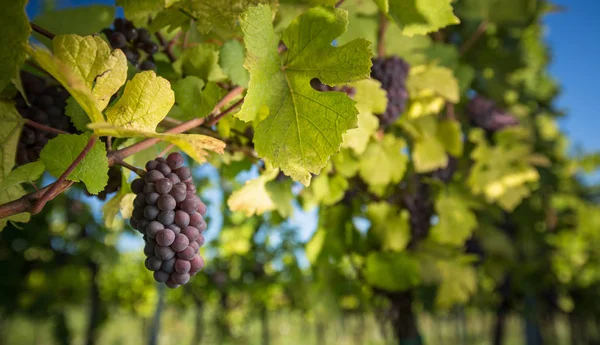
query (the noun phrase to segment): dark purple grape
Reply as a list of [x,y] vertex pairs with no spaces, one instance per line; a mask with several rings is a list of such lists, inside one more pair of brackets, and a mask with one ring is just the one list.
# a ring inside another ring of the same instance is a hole
[[200,247],[205,243],[205,237],[201,234],[200,234],[196,241]]
[[154,272],[154,279],[158,282],[167,282],[167,281],[169,278],[170,274],[161,270],[160,270]]
[[198,253],[200,246],[200,244],[196,241],[192,241],[194,242],[189,243],[189,246],[193,248],[194,248],[194,252],[197,253]]
[[138,209],[143,208],[146,204],[146,200],[145,202],[146,195],[142,193],[136,196],[133,203],[134,204],[134,208]]
[[371,77],[381,82],[381,86],[387,92],[388,104],[385,112],[379,116],[380,125],[385,127],[395,122],[401,114],[405,110],[409,95],[406,86],[406,80],[409,73],[410,67],[406,61],[396,56],[385,58],[377,58],[373,59],[373,63],[371,71]]
[[175,209],[177,203],[176,202],[172,195],[166,194],[162,194],[158,199],[157,204],[159,209],[163,211],[171,211]]
[[168,273],[173,273],[174,271],[175,266],[176,262],[177,259],[174,257],[170,259],[163,262],[162,263],[161,270]]
[[188,246],[188,247],[183,250],[179,252],[177,252],[177,256],[182,259],[187,260],[191,260],[194,256],[196,253],[193,247]]
[[155,220],[160,212],[160,211],[156,206],[150,205],[148,205],[144,207],[144,218],[145,218],[150,221]]
[[187,213],[181,210],[177,210],[175,213],[175,222],[179,227],[184,228],[189,225],[190,221],[190,215]]
[[193,213],[198,209],[199,203],[197,199],[198,198],[186,198],[179,206],[180,209],[189,214]]
[[23,127],[23,130],[22,130],[20,139],[21,143],[25,144],[26,145],[31,145],[35,143],[36,139],[36,133],[31,129],[27,127]]
[[151,36],[147,29],[141,28],[138,31],[138,36],[137,41],[142,42],[152,41],[151,40]]
[[180,180],[178,176],[174,173],[170,173],[167,177],[172,183],[174,185],[180,182]]
[[515,116],[496,106],[495,102],[480,95],[477,95],[471,99],[466,108],[469,118],[472,124],[489,132],[496,132],[508,127],[518,125],[519,121]]
[[178,273],[187,273],[190,271],[191,265],[190,261],[179,259],[178,258],[175,262],[175,271]]
[[159,200],[160,194],[153,192],[155,193],[146,194],[145,202],[149,205],[156,205],[158,198]]
[[203,217],[206,214],[207,208],[205,204],[201,201],[200,200],[199,205],[196,211],[202,215]]
[[182,167],[184,163],[184,159],[182,155],[178,152],[174,152],[169,154],[166,160],[167,163],[172,170],[176,170],[181,168]]
[[164,176],[160,171],[156,170],[149,170],[145,175],[145,181],[148,182],[155,182],[163,178],[164,178]]
[[157,181],[155,187],[157,192],[161,194],[166,194],[170,192],[173,186],[173,182],[168,178],[164,178],[162,179]]
[[151,238],[154,239],[159,231],[161,231],[164,229],[164,225],[158,221],[153,221],[148,224],[148,225],[145,230],[146,230],[146,234]]
[[149,223],[149,221],[144,218],[143,218],[138,221],[138,231],[143,234]]
[[180,285],[175,283],[172,279],[169,279],[166,283],[165,282],[166,286],[172,289],[178,288]]
[[162,223],[166,225],[169,225],[173,223],[175,214],[174,211],[161,211],[158,215],[158,220]]
[[195,227],[199,229],[201,222],[204,222],[203,217],[198,213],[192,213],[190,216],[190,220],[189,225]]
[[175,256],[175,251],[173,250],[169,247],[157,245],[155,248],[155,254],[157,258],[164,261],[170,259]]
[[151,239],[148,239],[145,243],[144,250],[144,254],[149,257],[154,255],[156,243]]
[[113,24],[116,31],[123,31],[125,27],[125,19],[121,18],[118,18],[114,20]]
[[151,256],[147,258],[146,263],[146,268],[147,268],[152,271],[156,271],[160,270],[162,265],[162,261],[158,259],[158,258],[154,256]]
[[200,235],[199,230],[194,227],[190,226],[188,226],[183,229],[181,233],[185,235],[189,238],[190,241],[196,241],[196,240]]
[[171,229],[176,235],[180,233],[181,232],[181,228],[175,224],[170,224],[165,228]]
[[162,157],[158,157],[154,160],[156,161],[160,164],[161,163],[166,163],[166,159]]
[[190,274],[188,273],[177,273],[177,272],[172,274],[172,280],[177,284],[183,285],[190,281]]
[[120,32],[113,32],[110,38],[110,43],[113,49],[121,49],[126,47],[127,45],[127,40],[126,36],[122,33]]
[[126,28],[123,32],[124,37],[128,40],[126,41],[132,41],[137,39],[138,38],[138,34],[137,29],[133,28]]
[[165,246],[170,246],[174,241],[176,235],[175,234],[172,230],[168,229],[166,229],[159,231],[156,235],[156,241],[158,245]]
[[132,228],[137,230],[139,225],[137,220],[133,219],[135,218],[130,218],[129,223]]
[[166,176],[171,173],[171,169],[169,167],[166,163],[159,163],[156,170],[160,171],[164,176]]
[[206,221],[203,218],[199,225],[196,227],[199,231],[201,233],[205,231],[207,227]]
[[139,222],[144,216],[144,212],[145,202],[144,205],[140,207],[136,207],[132,212],[132,218]]
[[139,68],[141,71],[156,70],[156,66],[154,62],[147,60],[145,60],[145,61],[141,63]]
[[136,178],[131,184],[131,189],[133,193],[138,194],[144,192],[145,182],[143,179],[139,178]]
[[146,163],[146,167],[145,165],[147,171],[154,170],[155,170],[159,163],[154,160],[151,160]]
[[143,189],[143,192],[147,194],[153,193],[156,192],[155,183],[146,183]]
[[189,238],[185,235],[180,233],[176,235],[174,240],[172,244],[171,243],[171,248],[177,252],[179,252],[183,250],[189,246],[190,244]]
[[176,170],[176,173],[179,178],[183,181],[191,177],[191,172],[189,168],[184,166]]
[[156,43],[152,42],[146,42],[143,47],[143,49],[147,54],[152,55],[157,53],[159,49],[158,45]]
[[190,261],[191,268],[190,269],[190,274],[194,275],[201,270],[204,266],[204,260],[199,255],[195,255]]

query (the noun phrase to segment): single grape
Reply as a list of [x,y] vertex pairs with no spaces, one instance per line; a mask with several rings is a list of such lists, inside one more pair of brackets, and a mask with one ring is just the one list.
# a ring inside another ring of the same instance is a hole
[[131,184],[131,189],[133,193],[138,194],[142,193],[144,190],[145,185],[145,181],[140,178],[136,178]]
[[204,222],[203,218],[200,213],[192,213],[190,216],[190,220],[189,225],[194,227],[198,229],[200,229],[200,225],[203,221]]
[[198,226],[196,227],[199,231],[201,233],[205,231],[207,227],[206,221],[203,218],[202,220]]
[[174,251],[169,247],[157,245],[155,248],[155,253],[156,257],[164,261],[170,259],[175,256],[175,251]]
[[190,226],[188,226],[184,228],[181,233],[185,235],[189,238],[190,241],[196,241],[200,235],[199,230],[194,227]]
[[147,54],[152,55],[158,52],[159,48],[157,44],[153,42],[146,42],[143,49]]
[[147,235],[151,238],[154,239],[158,233],[164,229],[164,225],[158,221],[153,221],[148,224],[148,225],[145,230]]
[[154,256],[149,256],[151,257],[148,257],[146,262],[147,264],[146,266],[149,270],[153,271],[157,271],[161,269],[162,261],[156,257]]
[[166,226],[166,228],[171,229],[176,235],[180,233],[181,232],[181,228],[175,224],[170,224]]
[[172,230],[168,229],[166,229],[159,231],[156,235],[156,241],[158,245],[165,246],[170,246],[174,241],[176,235],[175,234]]
[[165,211],[171,211],[175,209],[177,203],[176,202],[172,195],[167,194],[163,194],[158,198],[157,205],[160,210]]
[[174,240],[172,244],[171,243],[171,248],[177,252],[179,252],[183,250],[189,246],[190,244],[189,238],[185,235],[180,233],[176,235]]
[[174,257],[170,259],[162,262],[161,270],[168,273],[173,273],[177,259]]
[[155,187],[157,192],[161,194],[166,194],[170,192],[173,186],[173,182],[168,178],[164,178],[162,179],[157,181]]
[[116,31],[120,31],[124,30],[125,26],[125,19],[121,18],[118,18],[114,20],[113,24]]
[[130,218],[129,223],[132,228],[137,230],[139,225],[137,220],[133,219],[135,218]]
[[206,214],[207,208],[205,204],[201,201],[200,200],[199,205],[196,211],[202,215],[203,217]]
[[155,182],[163,178],[164,178],[164,176],[160,171],[156,170],[149,170],[145,175],[145,181],[148,182]]
[[196,253],[193,247],[188,246],[183,250],[179,252],[177,252],[177,256],[182,259],[187,260],[191,260],[194,256]]
[[132,218],[139,222],[144,216],[144,212],[145,202],[143,207],[135,208],[134,209],[132,212]]
[[186,198],[179,206],[181,210],[190,214],[196,211],[199,205],[198,200],[195,198]]
[[141,42],[147,41],[151,41],[151,36],[147,29],[143,29],[145,28],[140,28],[138,31],[138,36],[137,40]]
[[166,160],[167,163],[172,170],[176,170],[181,168],[182,167],[184,163],[184,159],[182,155],[178,152],[174,152],[169,154]]
[[200,247],[205,243],[205,237],[201,234],[196,241]]
[[143,218],[138,221],[138,231],[143,234],[145,233],[145,229],[146,229],[149,223],[149,221],[144,218]]
[[150,221],[155,220],[160,212],[160,210],[155,206],[152,205],[148,205],[144,207],[144,218],[145,218]]
[[165,225],[168,225],[173,223],[174,221],[174,215],[175,215],[174,211],[161,211],[158,215],[158,220]]
[[188,273],[190,270],[191,266],[190,261],[179,259],[178,258],[175,262],[175,271],[178,273]]
[[145,166],[147,171],[154,170],[155,170],[159,163],[158,162],[154,160],[151,160],[147,162]]
[[174,173],[170,173],[167,177],[170,181],[171,180],[173,185],[174,185],[180,182],[180,180],[178,176]]
[[179,203],[185,200],[187,196],[185,184],[181,183],[176,183],[172,188],[170,192],[170,195],[174,198],[177,203]]
[[158,282],[166,282],[169,278],[170,274],[161,270],[159,270],[154,272],[154,279]]
[[127,44],[127,39],[125,35],[123,33],[119,32],[113,32],[113,33],[110,38],[110,43],[113,49],[118,49],[125,48]]
[[174,289],[180,286],[180,285],[175,283],[172,279],[170,279],[165,283],[169,288]]
[[171,169],[169,167],[166,163],[159,163],[156,170],[160,171],[164,176],[166,176],[171,173]]
[[146,204],[151,205],[156,205],[158,198],[159,200],[160,194],[153,192],[154,193],[146,194],[145,200]]
[[195,255],[190,261],[190,266],[191,264],[190,270],[190,274],[194,275],[201,270],[204,266],[204,261],[201,256],[197,255]]
[[187,213],[181,210],[177,210],[175,213],[175,222],[179,227],[184,228],[189,225],[190,221],[190,215]]
[[178,176],[182,181],[187,179],[191,177],[191,172],[189,168],[184,166],[176,170],[176,173]]
[[177,284],[181,284],[179,285],[186,284],[190,279],[190,274],[188,273],[177,273],[177,272],[172,274],[172,280]]
[[197,253],[198,253],[200,246],[200,244],[196,241],[192,241],[194,242],[189,243],[189,246],[193,248],[194,248],[194,252]]
[[123,31],[124,38],[125,37],[128,41],[132,41],[138,38],[138,34],[137,29],[133,28],[128,28]]
[[147,60],[146,60],[140,64],[140,70],[145,71],[152,70],[156,70],[156,66],[154,62]]
[[157,161],[158,164],[162,163],[166,163],[166,159],[162,157],[158,157],[154,160]]

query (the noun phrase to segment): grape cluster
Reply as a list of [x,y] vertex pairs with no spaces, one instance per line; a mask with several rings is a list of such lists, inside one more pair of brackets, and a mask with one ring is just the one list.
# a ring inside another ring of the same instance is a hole
[[380,115],[380,125],[384,127],[394,123],[405,109],[408,98],[408,92],[406,86],[406,81],[410,68],[409,64],[404,60],[396,56],[386,58],[378,58],[372,59],[373,63],[371,71],[371,77],[381,82],[382,88],[386,90],[387,94],[388,104],[385,112]]
[[116,192],[120,190],[122,182],[122,175],[120,167],[116,166],[109,167],[108,176],[108,180],[107,184],[103,190],[97,194],[97,198],[101,200],[106,200],[108,194]]
[[113,23],[114,29],[107,28],[102,31],[108,39],[113,49],[121,49],[126,56],[128,61],[141,70],[155,70],[156,67],[152,56],[159,51],[158,45],[151,40],[151,35],[149,31],[143,28],[137,29],[131,21],[120,18],[117,18]]
[[[23,117],[43,125],[68,132],[73,130],[70,120],[64,113],[67,99],[70,95],[65,89],[60,86],[47,84],[45,79],[41,78],[29,73],[23,72],[21,75],[22,84],[31,106],[28,106],[22,95],[18,94],[15,99],[17,109]],[[48,141],[57,135],[54,133],[27,126],[23,127],[18,145],[16,161],[18,165],[21,165],[38,160],[41,151]]]
[[190,169],[183,166],[184,160],[180,153],[171,153],[166,159],[159,157],[146,163],[146,173],[143,179],[139,178],[132,182],[131,189],[137,195],[134,201],[134,209],[130,222],[131,226],[143,234],[145,242],[144,252],[147,257],[145,264],[146,268],[154,272],[155,281],[166,283],[169,288],[175,288],[188,282],[204,265],[203,259],[198,254],[199,248],[205,243],[202,233],[206,228],[206,223],[203,216],[206,212],[206,206],[196,195],[196,189],[192,180]]
[[519,121],[511,114],[502,109],[498,108],[494,102],[480,95],[477,95],[471,99],[466,108],[468,116],[472,124],[489,132],[496,132],[510,126],[518,125]]
[[431,197],[431,189],[429,185],[423,182],[420,176],[416,175],[413,182],[415,188],[413,192],[405,195],[403,200],[406,207],[410,214],[411,240],[408,246],[413,246],[423,239],[427,237],[431,224],[431,218],[434,213],[434,206]]
[[355,94],[356,92],[355,88],[346,85],[340,86],[330,86],[322,83],[319,79],[315,78],[313,78],[310,82],[312,88],[320,92],[331,91],[345,92],[348,96],[352,98]]

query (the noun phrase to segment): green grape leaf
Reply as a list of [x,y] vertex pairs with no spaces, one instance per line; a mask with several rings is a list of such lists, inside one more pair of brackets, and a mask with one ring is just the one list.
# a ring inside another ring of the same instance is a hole
[[2,125],[0,128],[0,144],[1,142],[0,157],[1,162],[0,169],[0,181],[2,181],[11,171],[15,163],[17,147],[21,131],[24,121],[12,102],[4,101],[0,100],[0,121]]
[[[68,34],[85,35],[91,35],[99,32],[104,28],[109,27],[113,22],[116,8],[114,6],[102,5],[90,5],[77,7],[53,10],[44,12],[33,20],[34,23],[56,35]],[[43,41],[47,39],[43,35],[35,34],[36,39]]]
[[65,35],[58,35],[53,40],[54,55],[72,74],[84,81],[86,86],[90,89],[97,100],[96,107],[101,111],[107,106],[112,95],[116,93],[125,82],[127,78],[127,61],[125,55],[120,49],[112,50],[110,46],[104,40],[97,36],[81,36],[70,34]]
[[446,166],[448,162],[448,156],[447,156],[443,146],[438,140],[426,138],[424,139],[415,141],[412,154],[414,168],[418,173],[429,172]]
[[527,186],[528,183],[539,181],[539,173],[526,158],[532,153],[532,148],[526,141],[527,133],[518,128],[502,130],[496,134],[496,146],[490,146],[482,129],[473,129],[469,134],[469,140],[477,145],[471,153],[471,159],[475,162],[470,172],[467,182],[473,193],[477,195],[483,195],[488,202],[496,202],[507,211],[511,211],[520,203],[522,199],[530,194],[530,190]]
[[451,69],[445,67],[432,65],[420,65],[422,66],[411,67],[406,85],[411,98],[424,93],[432,92],[442,97],[451,102],[456,103],[460,100],[459,85]]
[[371,229],[379,239],[384,251],[403,251],[410,240],[410,226],[409,224],[410,216],[407,210],[401,210],[397,207],[384,202],[370,203],[367,208],[367,216],[372,223]]
[[435,209],[439,219],[437,223],[430,229],[430,237],[438,243],[456,246],[463,246],[466,240],[471,236],[477,225],[477,219],[475,215],[470,209],[465,201],[458,195],[447,193],[442,193],[435,202]]
[[[27,194],[21,185],[13,185],[6,189],[0,191],[0,205],[13,201]],[[23,212],[4,218],[0,219],[0,230],[2,230],[6,225],[8,221],[19,222],[24,223],[29,222],[30,218],[30,213]]]
[[41,67],[61,83],[82,108],[88,116],[92,122],[103,122],[104,118],[97,106],[98,101],[86,84],[86,81],[79,76],[72,73],[70,68],[57,58],[48,50],[41,46],[29,46],[28,52]]
[[202,34],[206,34],[213,28],[221,28],[229,31],[234,29],[239,15],[250,6],[265,3],[277,3],[272,0],[224,0],[220,1],[206,0],[182,0],[177,3],[183,10],[195,18],[198,31]]
[[398,183],[403,177],[407,167],[408,157],[402,151],[406,145],[403,139],[395,137],[394,135],[386,134],[381,141],[371,141],[360,160],[359,175],[371,186],[385,186],[391,183]]
[[163,120],[174,103],[175,99],[174,92],[171,90],[170,83],[165,79],[156,75],[154,71],[145,71],[135,75],[132,80],[128,81],[121,97],[117,102],[109,107],[105,112],[109,123],[124,129],[128,129],[154,132],[159,122]]
[[[131,192],[130,185],[127,180],[126,174],[121,174],[121,187],[118,192],[113,198],[106,202],[102,209],[104,220],[104,225],[110,229],[117,229],[118,223],[116,218],[119,211],[123,210],[126,212],[121,212],[124,220],[131,217],[131,212],[127,217],[128,210],[133,208],[133,199],[136,195]],[[133,198],[130,196],[133,195]]]
[[252,238],[256,225],[252,222],[245,222],[240,225],[223,227],[219,235],[219,240],[223,245],[219,247],[219,256],[225,258],[235,255],[243,255],[248,253],[252,248]]
[[315,264],[318,260],[323,248],[327,235],[326,231],[322,229],[317,229],[309,241],[305,244],[305,250],[307,258],[311,264]]
[[387,99],[385,90],[381,89],[381,83],[375,80],[363,80],[349,84],[349,86],[355,88],[355,94],[354,99],[357,103],[355,106],[359,112],[358,117],[358,127],[350,130],[343,134],[343,142],[342,147],[352,148],[358,155],[363,153],[367,145],[372,134],[374,134],[379,126],[379,122],[374,113],[381,113],[385,112],[387,105]]
[[220,50],[219,59],[219,65],[224,73],[230,78],[232,82],[245,88],[248,87],[249,76],[248,71],[243,67],[245,53],[244,46],[236,40],[229,40],[224,43]]
[[310,186],[302,191],[303,200],[306,208],[320,204],[325,205],[333,205],[342,199],[349,186],[347,179],[338,174],[331,176],[327,174],[323,173],[322,174],[314,178]]
[[273,170],[264,172],[260,177],[247,181],[243,187],[233,192],[227,200],[227,204],[230,210],[243,212],[246,216],[259,215],[263,214],[265,212],[275,210],[276,206],[273,200],[267,190],[266,186],[267,182],[271,181],[277,177],[279,170],[274,168]]
[[13,0],[3,3],[3,7],[0,13],[0,21],[3,25],[4,30],[0,38],[0,47],[2,47],[0,54],[0,91],[3,90],[13,82],[20,85],[19,69],[25,60],[27,41],[30,34],[31,30],[27,16],[25,12],[26,0]]
[[417,35],[423,35],[437,31],[446,26],[460,23],[459,18],[454,15],[451,4],[451,0],[376,0],[376,2],[384,13],[387,13],[402,30],[403,34],[410,36]]
[[371,42],[377,42],[378,16],[377,17],[378,10],[377,6],[373,1],[350,0],[346,0],[338,7],[348,11],[348,22],[352,24],[348,26],[347,31],[340,36],[337,40],[337,42],[340,46],[357,38],[363,38]]
[[[60,134],[55,138],[50,140],[40,153],[40,158],[44,163],[49,173],[58,178],[73,162],[82,151],[90,139],[91,134]],[[98,139],[88,153],[67,177],[67,179],[76,182],[83,182],[86,186],[88,192],[95,195],[104,189],[108,181],[108,162],[105,145]]]
[[349,178],[355,176],[359,169],[359,161],[353,154],[351,150],[347,149],[343,149],[337,154],[331,157],[334,164],[337,173],[338,173],[342,176]]
[[219,48],[213,44],[201,44],[196,46],[186,49],[178,60],[174,64],[176,68],[181,70],[182,74],[187,76],[191,75],[199,78],[206,82],[209,81],[218,81],[226,78],[226,76],[221,69],[219,65]]
[[284,182],[280,181],[273,180],[266,183],[266,188],[269,195],[275,205],[276,209],[280,216],[285,218],[290,217],[293,213],[293,208],[292,201],[294,197],[292,190],[292,185],[293,181],[287,178]]
[[225,95],[225,91],[214,82],[210,82],[206,84],[199,78],[195,76],[189,76],[176,82],[173,86],[173,90],[175,94],[175,101],[185,115],[180,120],[188,120],[196,118],[202,118],[207,116],[211,113],[218,102]]
[[367,256],[365,264],[364,276],[368,283],[375,287],[381,288],[390,291],[405,291],[414,287],[420,283],[420,267],[418,261],[407,253],[383,252],[373,252]]
[[440,142],[448,153],[456,157],[460,157],[462,155],[464,143],[463,142],[463,134],[462,134],[460,122],[453,120],[445,120],[439,122],[437,128],[437,137]]
[[[364,40],[356,40],[340,47],[332,47],[331,42],[345,30],[348,15],[345,11],[321,6],[309,10],[293,21],[283,33],[283,41],[288,49],[282,61],[277,50],[279,39],[273,30],[271,8],[262,5],[248,9],[240,18],[247,52],[245,66],[250,73],[249,88],[241,111],[235,115],[243,121],[260,121],[256,127],[254,142],[257,153],[275,167],[280,167],[285,174],[306,185],[310,184],[311,173],[318,173],[325,165],[331,155],[337,152],[342,141],[341,135],[347,130],[355,127],[357,122],[357,112],[352,101],[345,94],[333,92],[318,92],[310,87],[310,80],[316,77],[329,86],[369,78],[371,62],[370,43]],[[308,26],[312,30],[302,30]]]
[[437,267],[442,277],[442,281],[438,288],[435,302],[438,308],[445,310],[450,310],[455,304],[464,304],[468,302],[470,296],[474,294],[477,288],[477,279],[475,269],[467,262],[463,263],[457,260],[452,261],[440,260],[437,263]]
[[2,191],[25,182],[31,182],[36,180],[43,174],[45,167],[44,163],[41,161],[36,161],[18,167],[10,172],[0,183],[0,191]]
[[538,12],[538,0],[505,0],[501,1],[493,0],[465,0],[460,2],[457,8],[457,12],[463,17],[476,20],[486,20],[493,23],[500,24],[526,24],[535,17]]
[[73,97],[69,97],[66,102],[65,113],[69,117],[71,122],[75,127],[78,130],[82,132],[88,131],[87,125],[90,123],[90,120],[83,108],[77,102]]
[[157,13],[157,14],[153,19],[149,26],[149,30],[152,32],[156,32],[161,30],[162,28],[166,27],[166,32],[170,32],[180,27],[185,31],[189,30],[190,17],[184,13],[183,13],[178,7],[174,6],[163,10]]
[[125,16],[128,19],[134,22],[137,26],[141,26],[143,27],[147,25],[148,19],[156,13],[164,8],[166,4],[166,0],[117,0],[115,5],[123,7]]

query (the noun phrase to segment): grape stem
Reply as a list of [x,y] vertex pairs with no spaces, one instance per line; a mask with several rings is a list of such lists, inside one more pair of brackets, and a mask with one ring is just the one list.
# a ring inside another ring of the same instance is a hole
[[388,21],[386,16],[382,11],[380,14],[380,18],[378,30],[378,38],[377,53],[380,58],[383,58],[385,55],[385,34],[387,29],[388,23]]
[[30,22],[30,27],[31,25],[32,30],[46,37],[51,40],[53,40],[56,35],[43,28],[32,22]]
[[163,33],[157,32],[155,34],[162,48],[162,52],[168,57],[171,63],[175,62],[177,59],[173,52],[172,48],[173,48],[175,41],[178,36],[177,35],[170,41],[168,43],[162,34]]
[[212,118],[207,124],[210,128],[211,127],[217,124],[219,120],[239,106],[243,103],[244,99],[242,98],[228,108]]
[[41,124],[33,121],[29,119],[25,119],[25,124],[31,127],[32,127],[48,132],[58,134],[69,134],[68,132]]
[[[38,191],[27,194],[16,200],[0,205],[0,219],[24,212],[29,212],[33,214],[38,213],[43,206],[38,202],[45,198],[44,204],[69,188],[74,182],[59,178],[57,181],[42,188]],[[107,154],[108,161],[110,166],[117,164],[125,158],[150,147],[161,141],[158,139],[150,138],[116,151],[112,151]],[[182,133],[203,124],[206,118],[204,118],[190,120],[168,130],[169,133]],[[223,97],[215,107],[212,113],[217,113],[219,109],[240,95],[245,90],[240,87],[236,87]],[[69,168],[73,169],[85,155],[80,154],[81,159],[74,161]],[[34,213],[36,206],[41,208]],[[62,174],[68,176],[69,170]]]
[[[47,202],[55,197],[61,193],[60,186],[65,182],[67,177],[83,159],[89,152],[99,137],[93,134],[88,141],[86,145],[80,153],[64,172],[60,176],[55,183],[53,183],[49,189],[43,193],[39,199],[35,204],[31,210],[31,214],[36,214],[40,212]],[[72,185],[72,181],[70,181]]]
[[114,163],[117,165],[119,165],[135,173],[139,176],[142,177],[145,175],[146,171],[140,168],[134,166],[128,163],[123,160],[121,160]]
[[335,5],[335,8],[339,8],[344,2],[344,0],[338,0]]
[[485,32],[487,28],[487,24],[488,24],[487,20],[482,20],[476,29],[470,37],[461,45],[459,49],[459,53],[461,56],[465,54],[473,45]]

